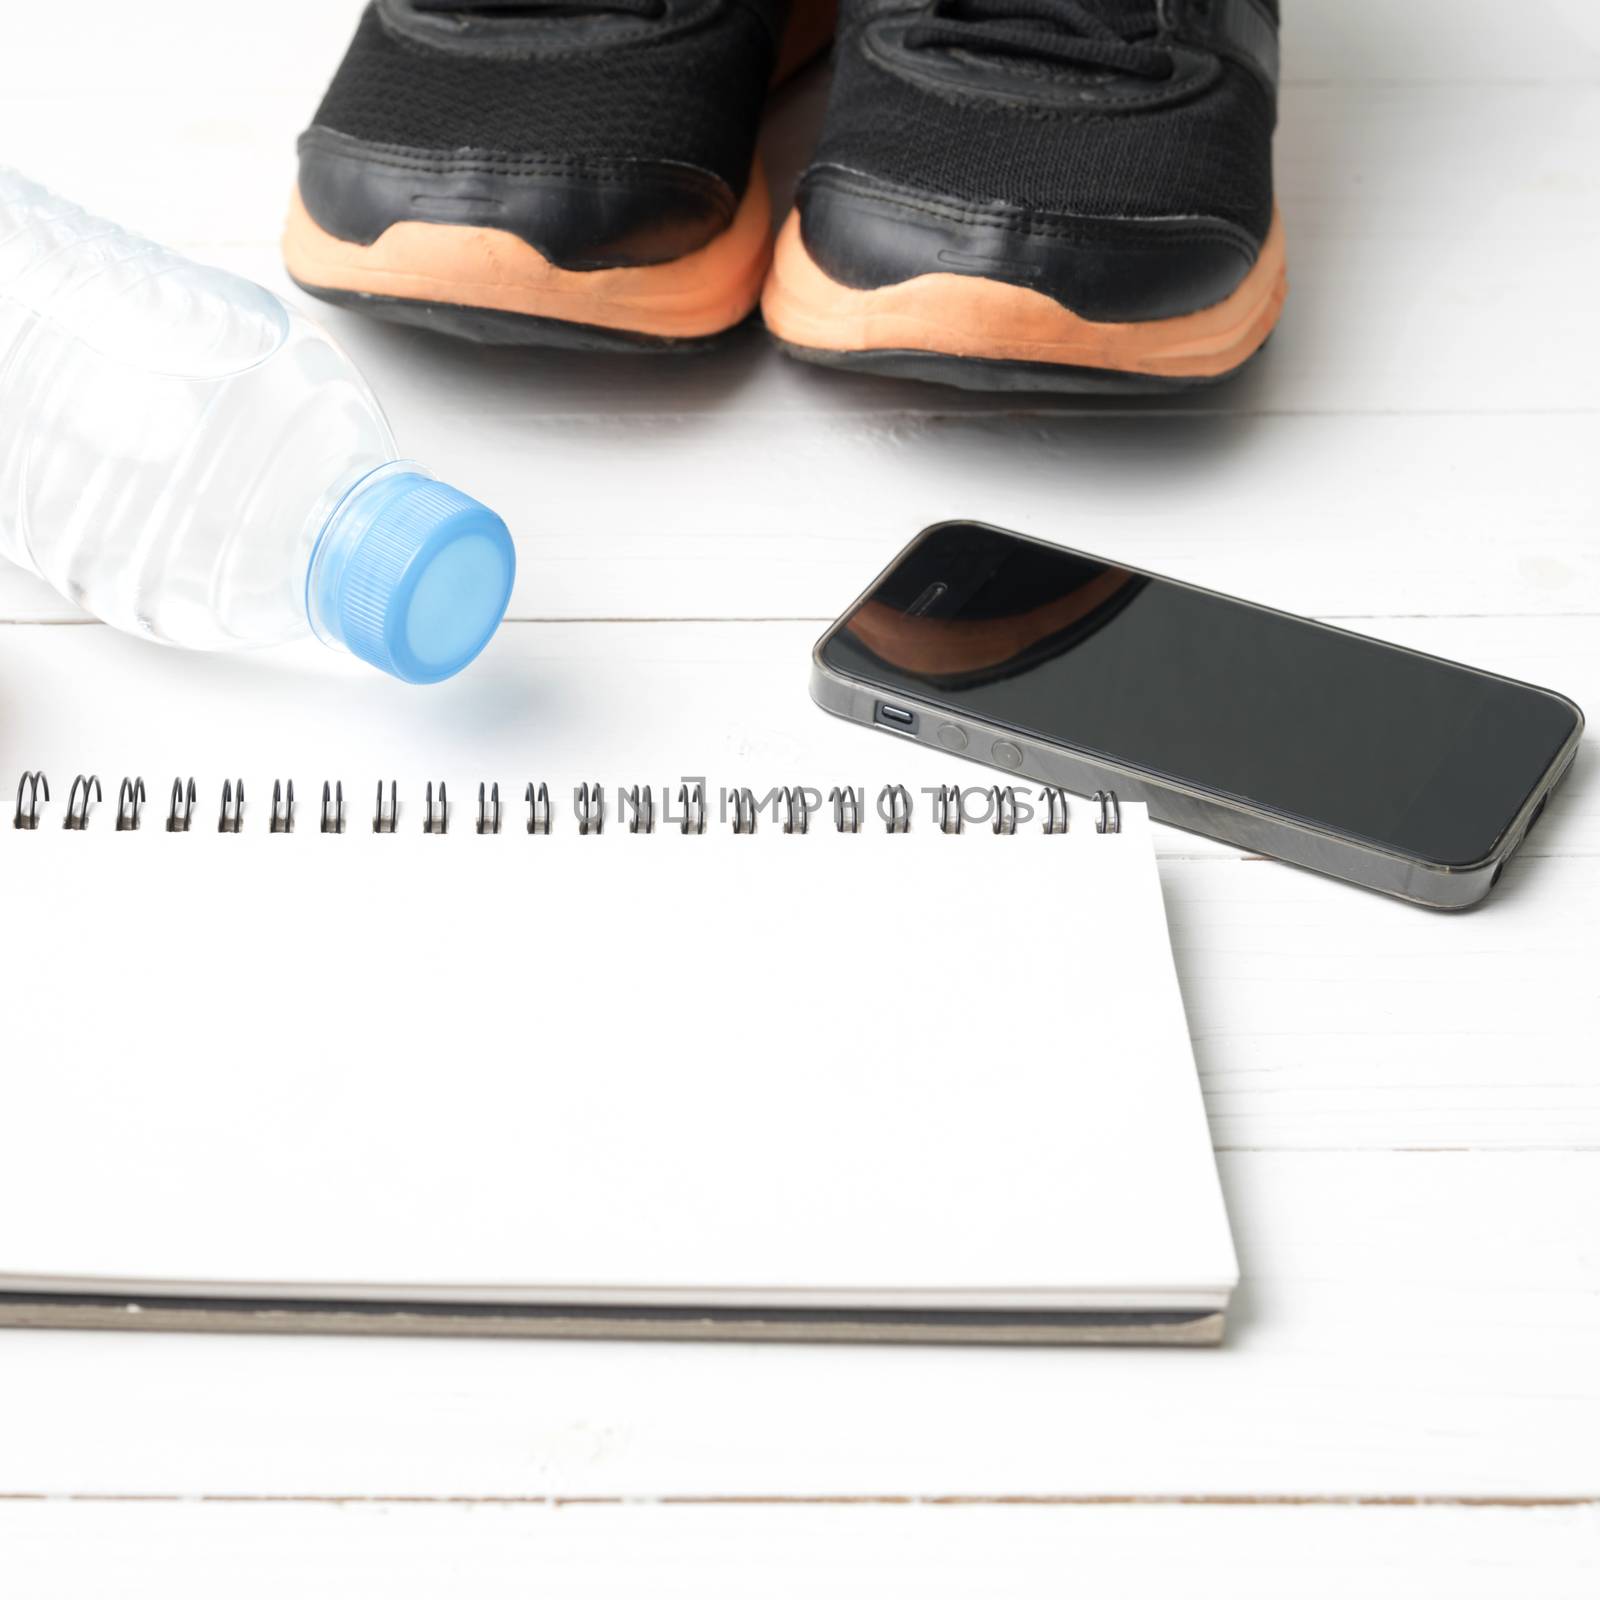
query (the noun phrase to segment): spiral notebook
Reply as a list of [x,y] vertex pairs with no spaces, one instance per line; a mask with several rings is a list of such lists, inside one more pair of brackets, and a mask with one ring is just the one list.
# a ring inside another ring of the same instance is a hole
[[28,776],[0,833],[0,877],[7,913],[0,1221],[0,1321],[34,1326],[1064,1342],[1215,1342],[1237,1270],[1179,996],[1144,808],[1033,791],[561,786],[378,785],[257,783],[69,785]]

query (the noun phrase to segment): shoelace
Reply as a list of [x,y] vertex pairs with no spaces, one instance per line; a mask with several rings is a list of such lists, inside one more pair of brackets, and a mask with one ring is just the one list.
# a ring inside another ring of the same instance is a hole
[[925,17],[908,30],[903,43],[910,49],[944,47],[1107,69],[1153,80],[1170,77],[1174,65],[1168,51],[1142,41],[1158,33],[1162,22],[1156,9],[1118,11],[1113,22],[1080,0],[933,0]]
[[563,16],[571,17],[606,13],[632,15],[652,20],[664,14],[663,0],[412,0],[414,10],[429,13],[510,17]]

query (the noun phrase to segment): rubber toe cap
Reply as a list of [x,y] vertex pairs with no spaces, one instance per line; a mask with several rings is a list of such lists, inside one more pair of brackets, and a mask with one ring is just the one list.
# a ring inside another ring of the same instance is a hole
[[983,277],[1038,290],[1081,317],[1098,322],[1138,322],[1184,315],[1224,301],[1244,281],[1259,253],[1259,244],[1235,224],[1201,217],[1132,219],[1066,216],[1003,203],[982,204],[910,190],[836,168],[813,168],[802,181],[798,202],[805,248],[820,268],[838,282],[857,289],[876,288],[934,272]]
[[739,200],[722,179],[689,164],[645,161],[584,161],[558,156],[512,156],[483,151],[436,152],[370,143],[322,126],[313,126],[300,138],[299,192],[308,213],[328,234],[357,244],[372,244],[393,222],[410,221],[494,228],[519,236],[555,265],[571,270],[657,265],[704,247],[730,224]]

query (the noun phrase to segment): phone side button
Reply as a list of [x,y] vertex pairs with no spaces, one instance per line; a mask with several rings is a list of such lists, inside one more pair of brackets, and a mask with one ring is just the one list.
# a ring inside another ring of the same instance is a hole
[[1008,741],[1001,740],[994,743],[991,748],[991,758],[997,764],[1009,770],[1017,770],[1023,763],[1023,753],[1017,745]]
[[951,723],[944,723],[936,730],[936,740],[947,750],[958,753],[966,750],[968,746],[968,735],[958,726]]

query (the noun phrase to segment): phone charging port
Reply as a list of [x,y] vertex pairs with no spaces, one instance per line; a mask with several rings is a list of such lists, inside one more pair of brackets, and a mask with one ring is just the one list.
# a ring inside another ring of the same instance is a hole
[[914,732],[917,720],[915,714],[907,709],[879,702],[877,710],[877,717],[880,722],[892,728],[905,732]]

